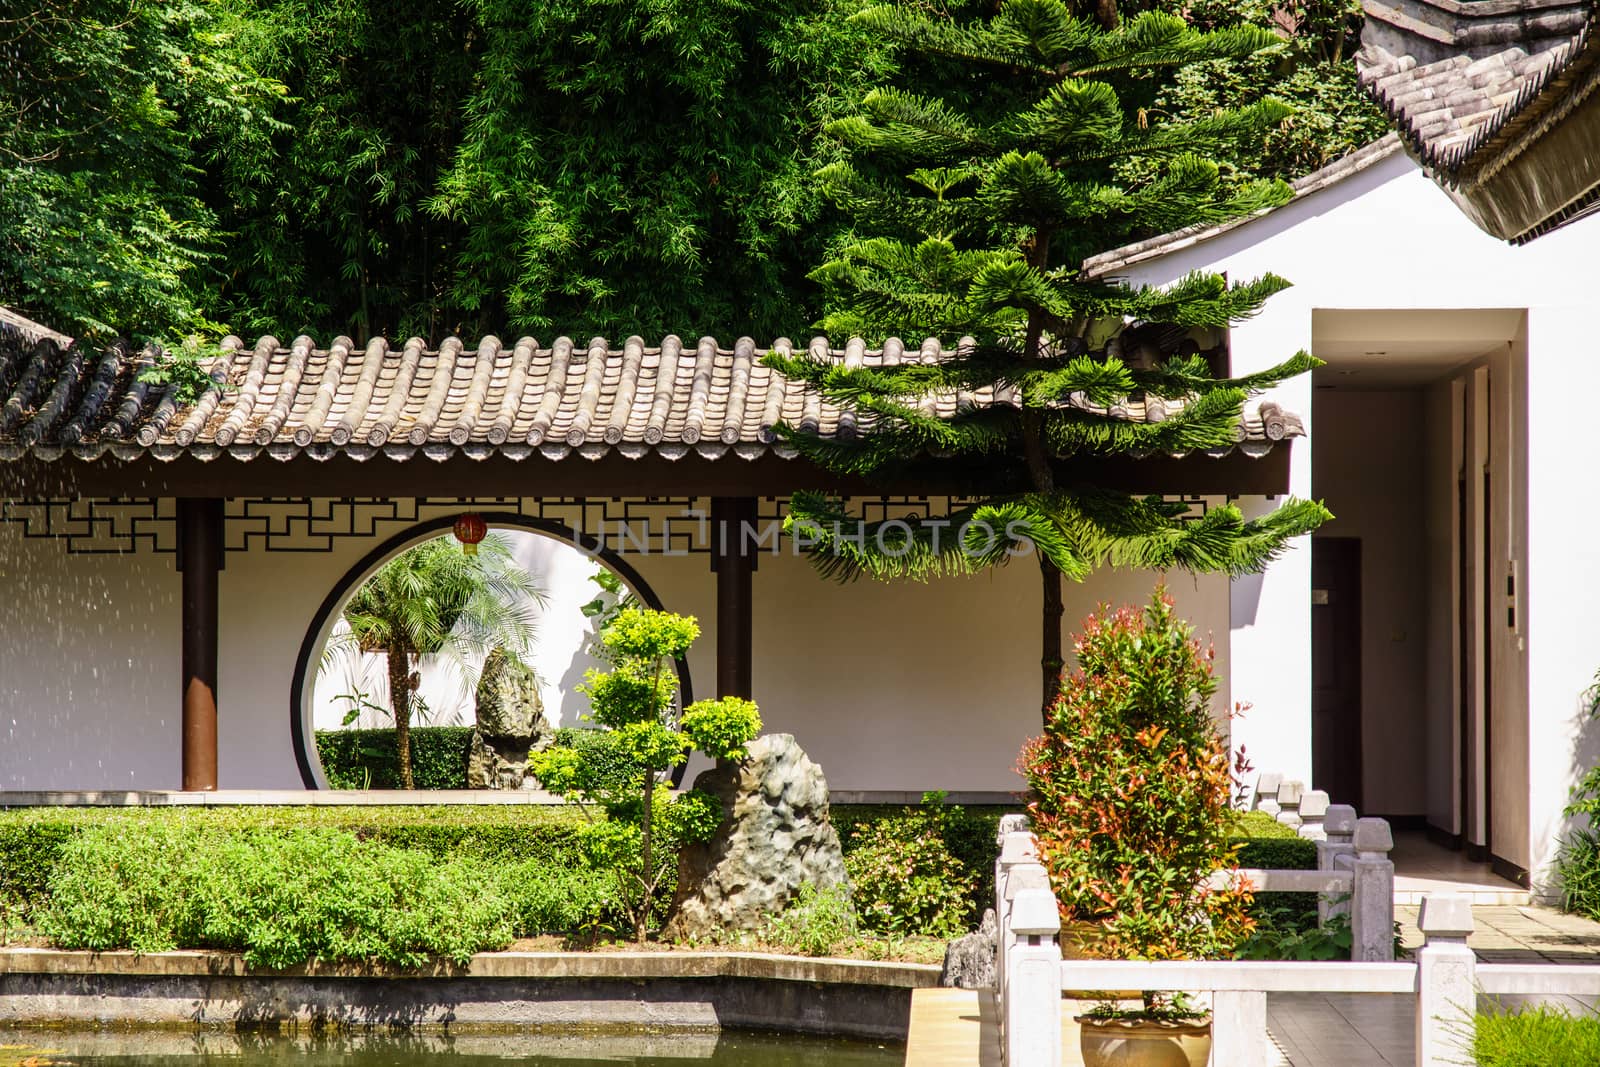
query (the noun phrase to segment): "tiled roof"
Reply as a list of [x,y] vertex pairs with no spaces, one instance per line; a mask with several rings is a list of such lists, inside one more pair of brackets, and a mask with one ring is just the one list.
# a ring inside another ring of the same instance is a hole
[[62,346],[70,345],[73,339],[23,316],[5,307],[0,306],[0,334],[31,343],[48,339]]
[[1511,127],[1515,119],[1538,101],[1547,88],[1558,89],[1557,77],[1592,47],[1592,13],[1589,0],[1365,0],[1364,46],[1356,58],[1362,83],[1384,109],[1421,162],[1445,178],[1457,178],[1481,149]]
[[[1286,205],[1279,206],[1219,223],[1198,225],[1184,228],[1104,252],[1084,261],[1081,271],[1090,278],[1110,277],[1135,264],[1156,258],[1198,244],[1249,223]],[[1396,135],[1390,134],[1292,182],[1291,203],[1337,183],[1400,151],[1400,143]]]
[[[527,337],[509,345],[487,336],[471,348],[454,337],[432,350],[415,339],[394,350],[381,338],[358,347],[344,337],[321,349],[305,336],[286,346],[267,336],[250,348],[230,337],[210,371],[218,383],[193,406],[181,406],[170,389],[138,380],[151,357],[115,347],[101,354],[0,334],[0,459],[114,456],[119,459],[235,456],[391,458],[526,458],[538,452],[546,458],[659,455],[673,459],[695,452],[708,458],[795,454],[772,430],[781,421],[840,438],[871,430],[868,421],[760,365],[767,348],[746,337],[723,349],[710,337],[688,345],[669,335],[657,347],[631,337],[619,350],[599,337],[582,346],[562,337],[546,348]],[[857,339],[836,350],[819,337],[807,349],[814,357],[867,367],[940,360],[945,351],[936,339],[911,348],[893,340],[872,351]],[[1300,420],[1269,401],[1248,405],[1236,447],[1249,454],[1263,454],[1275,440],[1304,434]],[[1110,412],[1133,421],[1159,422],[1182,409],[1182,401],[1131,400]],[[928,399],[924,410],[953,414],[958,405],[1008,402],[1009,392],[988,390]],[[795,350],[781,338],[770,347],[783,353]]]

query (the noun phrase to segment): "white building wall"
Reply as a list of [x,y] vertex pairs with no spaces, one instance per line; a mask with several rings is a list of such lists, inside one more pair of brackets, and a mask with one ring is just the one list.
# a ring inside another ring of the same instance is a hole
[[[1271,271],[1287,276],[1295,287],[1274,299],[1266,312],[1232,331],[1236,370],[1248,371],[1310,345],[1314,309],[1528,309],[1527,349],[1508,348],[1501,372],[1512,371],[1498,416],[1513,419],[1525,448],[1501,458],[1514,486],[1496,527],[1501,567],[1518,566],[1525,579],[1525,633],[1497,636],[1491,665],[1497,672],[1496,747],[1505,740],[1516,773],[1495,777],[1495,852],[1514,863],[1537,870],[1549,862],[1570,784],[1595,755],[1586,748],[1580,698],[1600,665],[1600,645],[1590,639],[1589,599],[1600,586],[1594,495],[1583,488],[1600,453],[1583,410],[1600,385],[1592,309],[1600,272],[1593,250],[1600,223],[1587,219],[1521,247],[1505,245],[1475,229],[1405,155],[1396,154],[1355,175],[1234,230],[1135,265],[1124,273],[1136,283],[1165,284],[1195,269],[1217,270],[1239,280]],[[1308,722],[1309,660],[1307,569],[1293,555],[1268,573],[1264,585],[1284,587],[1282,598],[1238,594],[1254,580],[1234,584],[1233,686],[1241,698],[1264,692],[1285,694],[1277,710],[1298,723]],[[1300,773],[1310,761],[1302,729],[1287,725],[1249,735],[1259,763]],[[1310,443],[1297,442],[1294,490],[1315,495],[1304,465],[1318,444],[1313,424]],[[1279,391],[1286,406],[1309,413],[1309,384]],[[1435,783],[1429,794],[1441,802],[1443,790]],[[1419,752],[1417,767],[1435,765]]]
[[[755,578],[754,685],[768,730],[794,733],[839,790],[1013,791],[1023,784],[1014,769],[1019,749],[1037,729],[1039,587],[1036,566],[1028,559],[981,577],[916,584],[832,583],[787,551],[761,560]],[[0,789],[170,789],[179,785],[179,581],[171,554],[69,555],[60,541],[23,539],[20,525],[0,522],[0,576],[9,595],[0,600]],[[219,776],[223,789],[301,788],[289,700],[301,646],[326,596],[366,555],[398,530],[390,526],[374,537],[334,537],[331,551],[283,553],[255,549],[229,551],[220,585]],[[714,696],[716,632],[714,580],[707,555],[664,556],[626,556],[668,609],[698,616],[703,635],[689,655],[694,696]],[[1219,709],[1228,703],[1227,582],[1172,574],[1168,580],[1181,612],[1218,645]],[[1108,571],[1066,591],[1068,632],[1102,599],[1115,605],[1146,602],[1159,575]],[[582,708],[570,693],[583,664],[557,665],[555,649],[546,681],[567,722]],[[546,585],[588,591],[564,577],[545,573]],[[572,634],[547,630],[542,639],[576,647]]]
[[1527,422],[1526,478],[1527,494],[1526,640],[1528,659],[1527,755],[1531,762],[1529,803],[1532,850],[1529,866],[1537,882],[1547,880],[1571,784],[1600,759],[1594,720],[1588,714],[1584,696],[1600,665],[1593,603],[1600,586],[1600,499],[1590,488],[1598,458],[1593,420],[1578,414],[1573,400],[1600,394],[1600,347],[1594,331],[1592,299],[1532,308],[1528,322],[1527,394],[1536,406]]

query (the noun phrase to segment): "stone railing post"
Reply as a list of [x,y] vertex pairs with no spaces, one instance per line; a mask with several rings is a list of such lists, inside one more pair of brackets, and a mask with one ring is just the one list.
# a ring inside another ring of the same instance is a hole
[[1283,778],[1281,772],[1261,773],[1257,781],[1254,808],[1276,817],[1280,809],[1277,798],[1278,791],[1282,784]]
[[1284,781],[1278,791],[1278,811],[1275,817],[1279,823],[1298,830],[1301,823],[1301,818],[1298,811],[1305,788],[1304,783],[1297,781]]
[[[1322,820],[1325,839],[1317,842],[1318,869],[1324,871],[1336,871],[1353,861],[1355,851],[1352,841],[1357,817],[1355,809],[1348,805],[1330,804]],[[1319,894],[1318,909],[1319,925],[1323,925],[1335,914],[1350,914],[1349,898],[1333,899],[1329,893]]]
[[1007,891],[1013,869],[1025,864],[1037,865],[1037,843],[1032,833],[1025,831],[1008,831],[1004,836],[996,863],[995,901],[997,927],[996,946],[996,979],[998,994],[1003,1004],[1006,991],[1006,954],[1013,939],[1011,920],[1012,897]]
[[1228,1067],[1268,1067],[1268,1040],[1265,991],[1228,991],[1220,990],[1213,993],[1211,1063]]
[[1375,962],[1393,961],[1394,883],[1394,866],[1388,855],[1394,844],[1388,821],[1378,818],[1362,818],[1357,820],[1353,837],[1355,856],[1350,865],[1352,873],[1351,913],[1352,935],[1352,961]]
[[1004,1034],[1004,1061],[1007,1067],[1062,1067],[1062,1024],[1061,951],[1058,941],[1060,922],[1056,899],[1049,889],[1027,888],[1017,893],[1013,901],[1012,928],[1016,941],[1009,950],[1007,961],[1006,995],[1001,1004],[1001,1018]]
[[1320,841],[1326,838],[1325,820],[1330,803],[1328,794],[1322,790],[1308,790],[1301,797],[1298,810],[1301,823],[1298,829],[1299,836],[1309,840]]
[[1466,943],[1473,926],[1469,897],[1461,894],[1426,894],[1421,905],[1418,923],[1425,939],[1417,954],[1417,993],[1415,1027],[1415,1067],[1441,1067],[1472,1062],[1471,1048],[1476,1004],[1475,956]]

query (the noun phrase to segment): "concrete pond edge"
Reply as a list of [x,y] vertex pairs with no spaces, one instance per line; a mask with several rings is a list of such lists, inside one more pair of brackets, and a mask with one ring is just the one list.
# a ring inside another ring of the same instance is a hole
[[937,965],[790,956],[728,951],[602,952],[502,952],[477,954],[464,966],[443,962],[421,969],[318,963],[281,971],[249,968],[239,954],[202,951],[142,953],[0,948],[0,1026],[165,1026],[454,1030],[600,1028],[743,1028],[902,1041],[907,1033],[912,989],[937,986],[940,969]]

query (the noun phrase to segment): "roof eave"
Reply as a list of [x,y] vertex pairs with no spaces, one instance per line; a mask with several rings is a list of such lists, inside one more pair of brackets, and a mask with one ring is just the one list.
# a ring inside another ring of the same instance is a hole
[[1436,179],[1469,218],[1488,234],[1513,243],[1522,244],[1582,215],[1600,196],[1600,94],[1596,94],[1591,90],[1572,106],[1536,126],[1530,124],[1522,138],[1481,150],[1457,179],[1435,174]]
[[[587,497],[675,496],[785,496],[803,488],[859,497],[889,494],[960,495],[961,487],[926,478],[898,483],[869,482],[824,471],[804,459],[767,454],[737,463],[691,455],[672,461],[655,455],[632,460],[613,454],[580,463],[547,459],[537,454],[519,462],[500,455],[476,460],[460,454],[425,464],[376,456],[363,462],[341,455],[319,460],[303,454],[275,462],[249,462],[226,454],[208,461],[184,454],[165,461],[146,454],[130,460],[83,460],[69,454],[48,460],[29,453],[0,464],[0,498],[289,496],[296,497],[375,497],[564,496]],[[1252,441],[1216,454],[1084,457],[1056,461],[1058,484],[1114,489],[1138,494],[1272,496],[1289,492],[1291,437],[1273,441]]]

